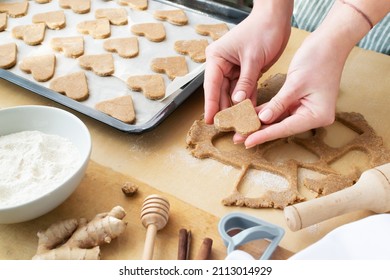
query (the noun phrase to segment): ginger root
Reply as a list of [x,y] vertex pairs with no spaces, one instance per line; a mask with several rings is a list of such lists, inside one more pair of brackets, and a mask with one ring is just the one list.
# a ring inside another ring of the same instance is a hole
[[116,206],[109,212],[97,214],[89,223],[85,218],[77,219],[69,219],[51,225],[47,230],[38,232],[38,246],[36,254],[32,259],[37,260],[96,260],[100,259],[100,245],[110,242],[124,232],[127,223],[122,220],[126,214],[122,207]]

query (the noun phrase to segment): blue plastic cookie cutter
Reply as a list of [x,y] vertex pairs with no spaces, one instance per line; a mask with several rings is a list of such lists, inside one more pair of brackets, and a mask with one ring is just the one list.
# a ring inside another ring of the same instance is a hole
[[[230,213],[221,218],[218,226],[219,232],[224,242],[225,246],[227,246],[227,253],[229,254],[239,246],[255,240],[266,240],[270,241],[268,246],[259,259],[262,260],[270,259],[271,255],[277,247],[285,232],[284,229],[280,227],[267,222],[245,214],[243,213]],[[239,232],[232,236],[232,232]]]

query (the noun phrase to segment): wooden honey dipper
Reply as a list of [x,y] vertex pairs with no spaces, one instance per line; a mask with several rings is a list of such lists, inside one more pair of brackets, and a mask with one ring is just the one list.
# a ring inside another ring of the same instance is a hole
[[142,260],[150,260],[153,258],[154,244],[157,231],[165,227],[168,221],[170,204],[167,199],[161,196],[157,195],[150,195],[144,199],[144,200],[141,212],[141,221],[143,226],[147,228],[146,237],[144,247],[143,255]]
[[390,211],[390,163],[377,167],[373,168],[364,172],[356,183],[352,186],[340,191],[315,199],[289,206],[284,209],[284,215],[288,226],[293,232],[309,226],[340,215],[359,210],[369,210],[378,213],[385,213]]

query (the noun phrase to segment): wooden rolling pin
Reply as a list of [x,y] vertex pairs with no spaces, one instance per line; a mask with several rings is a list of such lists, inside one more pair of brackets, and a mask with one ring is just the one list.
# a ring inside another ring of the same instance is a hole
[[378,213],[385,213],[390,211],[390,162],[378,167],[365,171],[354,185],[343,190],[318,198],[284,208],[284,215],[288,226],[293,232],[309,226],[340,215],[359,210],[369,210]]

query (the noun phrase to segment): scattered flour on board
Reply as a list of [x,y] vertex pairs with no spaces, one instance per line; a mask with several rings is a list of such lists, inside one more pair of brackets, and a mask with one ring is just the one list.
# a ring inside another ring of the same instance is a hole
[[47,134],[37,131],[25,131],[21,132],[0,136],[0,208],[10,207],[29,202],[42,195],[48,193],[57,185],[63,182],[77,167],[81,159],[80,152],[68,139],[55,135]]

